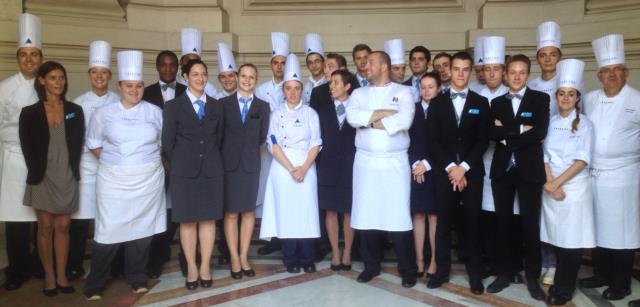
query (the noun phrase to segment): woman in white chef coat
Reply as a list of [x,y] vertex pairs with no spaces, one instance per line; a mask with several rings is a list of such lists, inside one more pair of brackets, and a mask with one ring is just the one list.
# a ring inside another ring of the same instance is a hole
[[575,59],[565,59],[558,64],[558,87],[556,94],[559,112],[551,118],[547,136],[544,142],[544,155],[547,180],[544,186],[543,202],[541,218],[541,240],[552,245],[557,256],[557,263],[554,284],[549,290],[546,302],[552,305],[563,305],[573,297],[583,248],[595,248],[595,234],[591,183],[587,167],[591,160],[594,129],[592,122],[584,116],[580,116],[580,88],[585,63]]
[[166,215],[164,185],[164,170],[162,166],[160,154],[160,144],[162,124],[162,111],[157,106],[142,100],[144,86],[142,70],[143,56],[141,51],[122,51],[117,54],[119,80],[118,85],[122,95],[120,103],[109,104],[97,110],[92,117],[88,131],[86,145],[99,160],[96,185],[97,207],[95,222],[95,231],[90,273],[84,288],[84,293],[88,300],[100,300],[113,260],[119,248],[123,246],[125,257],[124,274],[134,293],[143,293],[148,291],[145,271],[149,247],[153,235],[166,230]]
[[315,160],[321,146],[319,119],[317,113],[310,107],[302,103],[302,85],[298,58],[293,54],[289,54],[286,62],[283,89],[286,102],[285,107],[272,111],[267,139],[268,147],[275,161],[271,164],[266,186],[264,205],[260,234],[260,238],[278,237],[282,244],[283,261],[290,273],[300,272],[301,265],[306,273],[315,273],[313,238],[320,237],[319,224]]

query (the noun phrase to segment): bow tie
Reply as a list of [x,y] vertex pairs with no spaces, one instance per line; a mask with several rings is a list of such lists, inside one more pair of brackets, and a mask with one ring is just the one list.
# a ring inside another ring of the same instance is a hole
[[510,100],[514,99],[515,98],[521,100],[523,96],[519,94],[514,94],[508,93],[507,95],[506,93],[506,98]]
[[175,80],[174,82],[165,84],[162,84],[161,87],[162,91],[166,91],[168,89],[166,88],[170,88],[174,90],[175,90],[176,84]]
[[455,93],[457,92],[451,92],[450,97],[452,100],[457,98],[458,97],[463,98],[461,99],[466,99],[467,94],[465,92],[461,92]]

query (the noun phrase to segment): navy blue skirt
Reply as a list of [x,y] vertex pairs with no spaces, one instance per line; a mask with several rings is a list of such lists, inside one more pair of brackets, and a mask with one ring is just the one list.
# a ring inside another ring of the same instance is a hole
[[432,214],[437,214],[437,209],[435,194],[434,178],[430,171],[425,174],[425,182],[418,184],[416,181],[412,180],[411,191],[411,213],[413,214],[417,213]]

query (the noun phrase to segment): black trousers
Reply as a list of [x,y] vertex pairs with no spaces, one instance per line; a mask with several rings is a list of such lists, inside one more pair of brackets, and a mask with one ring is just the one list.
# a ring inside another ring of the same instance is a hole
[[84,287],[84,292],[102,291],[107,280],[110,276],[111,265],[120,248],[123,247],[124,253],[124,274],[125,278],[129,284],[146,283],[147,277],[145,270],[148,259],[149,247],[152,240],[152,236],[120,243],[110,244],[103,244],[95,242],[93,248],[91,262],[91,268]]
[[596,247],[593,251],[592,256],[594,264],[594,275],[599,278],[601,278],[607,282],[612,290],[624,292],[630,289],[632,268],[633,268],[634,256],[635,250],[627,249],[609,249],[600,247]]
[[461,243],[460,250],[463,250],[466,255],[466,269],[470,279],[480,279],[482,275],[482,251],[480,225],[480,219],[483,185],[483,178],[479,176],[467,178],[468,185],[462,192],[452,191],[452,186],[445,172],[435,177],[437,210],[438,220],[436,230],[436,258],[437,270],[436,277],[443,279],[449,277],[451,265],[451,226],[457,216],[455,212],[461,201],[463,204],[462,212],[466,231],[462,233],[465,238]]
[[161,233],[155,234],[152,238],[149,249],[149,257],[147,266],[151,271],[160,269],[164,263],[170,259],[171,253],[171,248],[170,246],[175,235],[178,225],[177,223],[173,223],[171,219],[172,213],[172,209],[167,209],[167,227],[166,231]]
[[8,260],[8,266],[5,270],[7,277],[21,279],[28,278],[36,270],[42,270],[42,267],[35,243],[35,237],[38,225],[34,222],[5,222],[5,228],[6,248]]
[[522,229],[522,238],[524,242],[525,274],[526,279],[536,279],[540,277],[541,263],[540,240],[540,220],[542,183],[525,182],[517,176],[514,168],[501,178],[492,180],[492,188],[496,212],[496,228],[497,234],[496,239],[498,267],[498,274],[504,276],[512,276],[517,270],[514,263],[515,256],[513,250],[513,214],[514,198],[517,190],[520,206],[520,214]]
[[568,249],[555,246],[553,247],[556,257],[556,272],[554,278],[554,284],[549,293],[564,297],[570,300],[576,287],[576,282],[578,273],[581,263],[581,257],[584,249]]
[[482,239],[482,260],[484,268],[490,272],[495,274],[497,265],[496,258],[496,246],[495,242],[496,232],[496,228],[495,224],[496,220],[495,212],[486,211],[482,210],[480,215]]
[[69,253],[67,265],[67,271],[83,268],[83,262],[86,250],[86,243],[89,237],[89,233],[92,219],[72,219],[70,223],[69,234]]
[[[380,230],[359,230],[360,242],[360,251],[362,259],[365,265],[365,269],[378,274],[382,268],[380,264],[383,259],[383,243],[386,238],[387,232]],[[393,246],[398,260],[398,270],[401,276],[414,276],[417,272],[417,267],[415,257],[415,248],[412,231],[401,231],[397,232],[388,232],[393,242]]]

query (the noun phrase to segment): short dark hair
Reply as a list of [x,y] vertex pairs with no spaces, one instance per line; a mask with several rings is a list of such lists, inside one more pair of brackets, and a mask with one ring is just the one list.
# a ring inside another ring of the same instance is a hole
[[365,50],[369,52],[370,53],[372,53],[372,50],[368,45],[364,44],[358,44],[354,46],[352,52],[352,57],[356,55],[354,54],[359,51]]
[[345,57],[339,54],[335,53],[328,53],[326,56],[327,59],[334,59],[337,63],[339,67],[347,67],[347,62]]
[[348,95],[352,95],[351,94],[355,89],[358,85],[357,79],[354,74],[353,74],[346,70],[339,69],[334,71],[331,75],[332,77],[338,74],[341,78],[344,85],[349,84],[351,85],[349,90],[348,91]]
[[531,65],[531,63],[530,58],[523,54],[517,54],[512,56],[511,56],[506,64],[506,69],[508,72],[509,66],[510,64],[514,62],[522,62],[526,64],[527,66],[527,72],[530,73]]
[[242,64],[238,69],[238,73],[237,71],[238,75],[242,69],[246,67],[248,67],[253,68],[256,73],[256,79],[258,76],[258,70],[256,66],[254,64],[250,63],[244,63],[246,64]]
[[63,72],[65,79],[64,89],[60,96],[61,100],[66,101],[66,95],[68,88],[68,81],[66,69],[60,63],[53,61],[48,61],[39,66],[36,76],[36,79],[34,83],[34,87],[40,101],[46,101],[46,91],[45,86],[39,83],[39,78],[45,78],[46,75],[52,71],[56,70],[60,70]]
[[438,87],[440,87],[442,84],[441,80],[440,75],[439,73],[435,71],[430,71],[432,72],[428,72],[422,75],[420,79],[420,83],[423,79],[427,78],[431,78],[435,80]]
[[370,54],[380,54],[381,58],[382,56],[383,63],[385,63],[390,71],[391,67],[391,63],[390,56],[384,51],[375,51]]
[[181,69],[183,76],[189,74],[192,67],[198,64],[199,64],[203,65],[206,71],[208,72],[208,70],[207,66],[202,60],[198,59],[193,59],[189,61],[186,64],[181,67]]
[[177,65],[179,64],[179,61],[177,55],[173,52],[169,50],[163,50],[157,55],[156,60],[156,67],[158,67],[160,63],[162,57],[167,56],[168,56],[174,59]]
[[410,50],[409,58],[410,60],[413,55],[413,54],[419,52],[423,53],[425,57],[427,62],[430,62],[431,60],[431,52],[425,47],[421,45],[418,46],[416,46]]
[[433,59],[433,61],[435,61],[440,58],[445,57],[446,57],[451,61],[452,56],[449,54],[445,52],[441,52],[437,54]]
[[320,57],[323,62],[324,62],[325,59],[324,55],[318,52],[311,52],[307,54],[305,58],[305,62],[307,61],[309,56],[315,54],[316,54]]
[[473,65],[473,59],[471,55],[468,52],[464,51],[460,51],[458,52],[457,52],[450,58],[451,62],[452,62],[457,59],[459,60],[468,61]]

